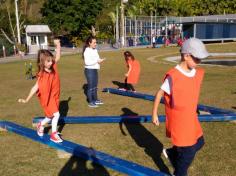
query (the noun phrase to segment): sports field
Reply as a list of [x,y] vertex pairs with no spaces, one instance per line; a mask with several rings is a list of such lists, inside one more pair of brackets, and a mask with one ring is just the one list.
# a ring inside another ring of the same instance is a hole
[[[85,80],[83,70],[83,61],[80,55],[73,55],[63,56],[59,63],[59,69],[61,81],[61,95],[62,115],[73,116],[121,115],[128,114],[150,115],[152,110],[152,102],[143,100],[120,96],[101,92],[102,88],[109,87],[118,87],[112,83],[115,81],[123,82],[126,71],[126,67],[123,57],[123,50],[100,52],[100,57],[107,57],[101,67],[99,85],[99,97],[105,104],[95,109],[91,109],[87,105],[84,89]],[[171,164],[160,154],[162,146],[167,147],[171,146],[170,142],[165,136],[165,127],[162,123],[158,128],[151,124],[131,124],[120,127],[119,124],[80,124],[76,125],[66,125],[59,128],[62,129],[63,138],[95,149],[157,170],[162,170],[167,166],[172,173]],[[124,174],[91,163],[75,157],[64,159],[59,159],[57,155],[57,151],[46,146],[9,132],[0,132],[0,175],[3,176],[70,176],[74,175],[89,176],[116,176]],[[236,123],[230,122],[209,122],[202,123],[206,144],[197,156],[189,170],[189,176],[236,176]],[[0,64],[0,91],[1,95],[0,102],[0,119],[14,122],[30,128],[32,128],[32,118],[38,116],[42,116],[43,112],[36,97],[33,97],[28,104],[19,104],[16,99],[26,97],[29,91],[35,82],[35,80],[26,80],[25,74],[25,61],[17,61]],[[236,110],[236,67],[218,66],[211,66],[203,65],[206,72],[202,87],[199,103],[231,110]],[[130,50],[141,63],[141,75],[139,84],[136,87],[136,91],[154,95],[159,88],[165,72],[176,64],[162,60],[168,56],[178,55],[179,47],[169,47],[154,49],[150,48]],[[210,52],[232,52],[236,53],[236,43],[209,45],[207,47]],[[35,60],[31,61],[36,71]],[[164,109],[160,108],[160,114],[164,114]]]

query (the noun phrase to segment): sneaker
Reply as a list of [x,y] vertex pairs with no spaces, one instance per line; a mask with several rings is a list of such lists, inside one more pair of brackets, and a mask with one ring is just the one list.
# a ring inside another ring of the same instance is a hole
[[98,106],[98,105],[92,102],[93,103],[89,103],[88,106],[92,108],[97,108]]
[[56,143],[60,143],[63,142],[63,141],[59,135],[59,133],[57,132],[55,132],[50,135],[50,140]]
[[105,104],[100,100],[96,100],[94,103],[97,105],[100,105]]
[[123,88],[118,88],[118,90],[125,91],[127,91],[127,89]]
[[175,168],[175,158],[174,160],[175,157],[173,151],[173,149],[163,149],[163,151],[162,152],[165,158],[168,159],[173,168]]
[[168,159],[167,149],[166,151],[165,147],[162,152],[166,159]]
[[44,134],[44,128],[41,124],[41,123],[40,121],[37,125],[37,132],[38,136],[42,137]]

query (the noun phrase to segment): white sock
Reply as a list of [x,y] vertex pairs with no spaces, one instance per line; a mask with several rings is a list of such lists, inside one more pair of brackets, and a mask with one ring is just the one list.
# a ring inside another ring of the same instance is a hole
[[60,114],[61,113],[57,112],[53,114],[54,116],[52,120],[52,124],[51,122],[52,128],[52,133],[57,132],[57,126],[60,115]]
[[51,121],[51,119],[47,117],[45,117],[41,122],[42,127],[43,126]]

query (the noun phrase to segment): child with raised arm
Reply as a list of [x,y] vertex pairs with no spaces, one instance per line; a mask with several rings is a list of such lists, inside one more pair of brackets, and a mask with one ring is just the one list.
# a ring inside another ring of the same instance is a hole
[[204,74],[204,70],[200,68],[196,68],[197,64],[203,59],[209,56],[209,55],[203,43],[199,39],[195,38],[190,38],[184,42],[181,48],[181,60],[179,64],[174,68],[168,71],[165,76],[164,81],[159,91],[157,92],[153,106],[152,119],[153,124],[159,125],[157,110],[162,96],[164,96],[166,119],[166,134],[171,140],[173,147],[168,149],[164,149],[163,153],[166,158],[168,158],[174,168],[174,176],[187,176],[187,171],[193,160],[197,151],[201,149],[204,144],[203,132],[198,119],[197,112],[197,107],[200,91],[200,89]]
[[54,40],[54,43],[56,47],[56,54],[54,58],[53,54],[48,50],[42,49],[38,51],[37,65],[38,67],[37,80],[35,84],[31,89],[26,99],[19,99],[18,102],[23,103],[27,103],[32,97],[35,93],[36,93],[38,97],[45,114],[45,118],[40,122],[37,125],[37,133],[40,137],[44,135],[44,125],[50,122],[51,120],[52,132],[50,136],[50,140],[54,142],[59,143],[63,141],[59,135],[57,131],[57,126],[60,115],[59,112],[59,106],[60,86],[60,82],[59,75],[57,67],[57,62],[59,61],[60,57],[61,48],[59,40]]

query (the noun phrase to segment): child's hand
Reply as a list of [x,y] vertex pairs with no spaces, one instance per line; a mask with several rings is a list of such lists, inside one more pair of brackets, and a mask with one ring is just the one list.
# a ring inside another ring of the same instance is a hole
[[157,115],[153,115],[155,116],[152,116],[152,123],[157,126],[159,126],[160,123],[159,122],[158,116]]
[[126,72],[125,77],[128,77],[128,73],[127,74]]
[[55,39],[54,42],[55,47],[56,46],[60,46],[60,40],[59,39]]
[[18,102],[21,103],[26,103],[28,102],[24,99],[18,99]]

